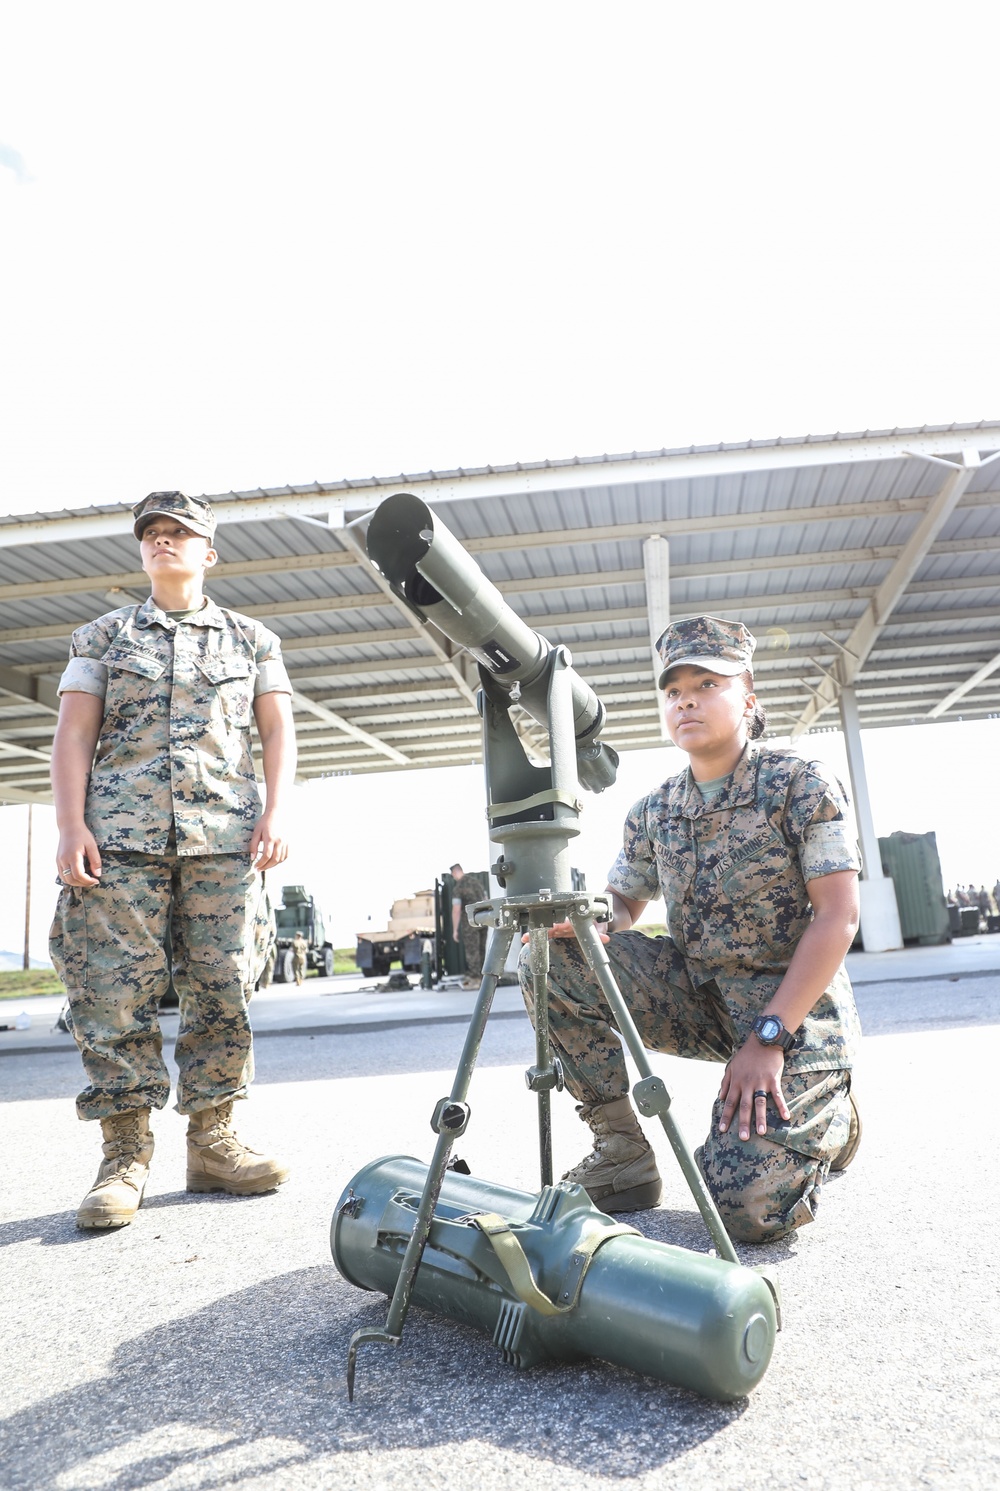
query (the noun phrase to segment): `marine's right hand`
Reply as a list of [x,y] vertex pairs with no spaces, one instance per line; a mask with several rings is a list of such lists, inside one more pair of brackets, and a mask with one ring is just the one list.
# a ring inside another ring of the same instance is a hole
[[60,881],[65,885],[72,886],[91,887],[98,884],[102,868],[100,853],[96,841],[85,824],[73,829],[61,831],[57,853],[57,871]]
[[[565,920],[547,929],[547,936],[549,940],[562,939],[573,939],[577,936],[575,926],[571,920]],[[599,934],[603,942],[609,942],[608,929],[608,924],[604,921],[595,923],[599,930]],[[523,933],[521,942],[526,944],[529,940],[529,933]]]

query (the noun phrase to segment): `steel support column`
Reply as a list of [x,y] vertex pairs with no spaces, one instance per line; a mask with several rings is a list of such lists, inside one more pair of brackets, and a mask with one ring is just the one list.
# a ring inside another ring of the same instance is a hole
[[893,881],[884,875],[868,790],[861,738],[858,706],[853,686],[841,687],[838,701],[843,732],[845,740],[855,813],[858,828],[863,864],[860,886],[862,938],[865,952],[878,952],[902,947],[902,935]]
[[652,535],[643,543],[643,564],[645,581],[646,603],[653,671],[654,686],[662,739],[668,739],[664,696],[657,683],[661,667],[655,644],[670,622],[670,554],[669,541],[659,535]]

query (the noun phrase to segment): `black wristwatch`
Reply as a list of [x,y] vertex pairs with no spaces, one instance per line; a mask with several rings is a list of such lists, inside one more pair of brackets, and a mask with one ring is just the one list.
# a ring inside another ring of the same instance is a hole
[[772,1014],[758,1016],[754,1021],[752,1029],[759,1042],[766,1046],[779,1046],[786,1053],[793,1048],[796,1042],[796,1037],[787,1031],[779,1017]]

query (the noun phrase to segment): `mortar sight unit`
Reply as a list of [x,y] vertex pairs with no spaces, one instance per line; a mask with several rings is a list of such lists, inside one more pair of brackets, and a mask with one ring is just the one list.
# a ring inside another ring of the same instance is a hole
[[[422,500],[410,493],[400,493],[384,501],[371,517],[357,521],[365,530],[368,560],[420,621],[430,621],[448,638],[466,648],[496,686],[540,724],[546,727],[551,644],[518,617],[459,541]],[[588,684],[571,668],[570,679],[577,772],[581,786],[598,793],[615,781],[618,753],[598,739],[606,719],[605,708]]]

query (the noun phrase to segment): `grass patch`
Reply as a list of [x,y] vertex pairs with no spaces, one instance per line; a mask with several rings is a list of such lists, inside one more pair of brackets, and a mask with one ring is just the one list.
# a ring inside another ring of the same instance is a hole
[[46,969],[16,970],[0,970],[0,999],[21,999],[37,995],[65,994],[64,986],[52,968]]
[[[52,968],[45,969],[17,970],[0,970],[0,1000],[12,1000],[29,998],[36,995],[65,995],[64,986]],[[334,974],[357,974],[359,970],[355,962],[355,947],[335,950]]]

